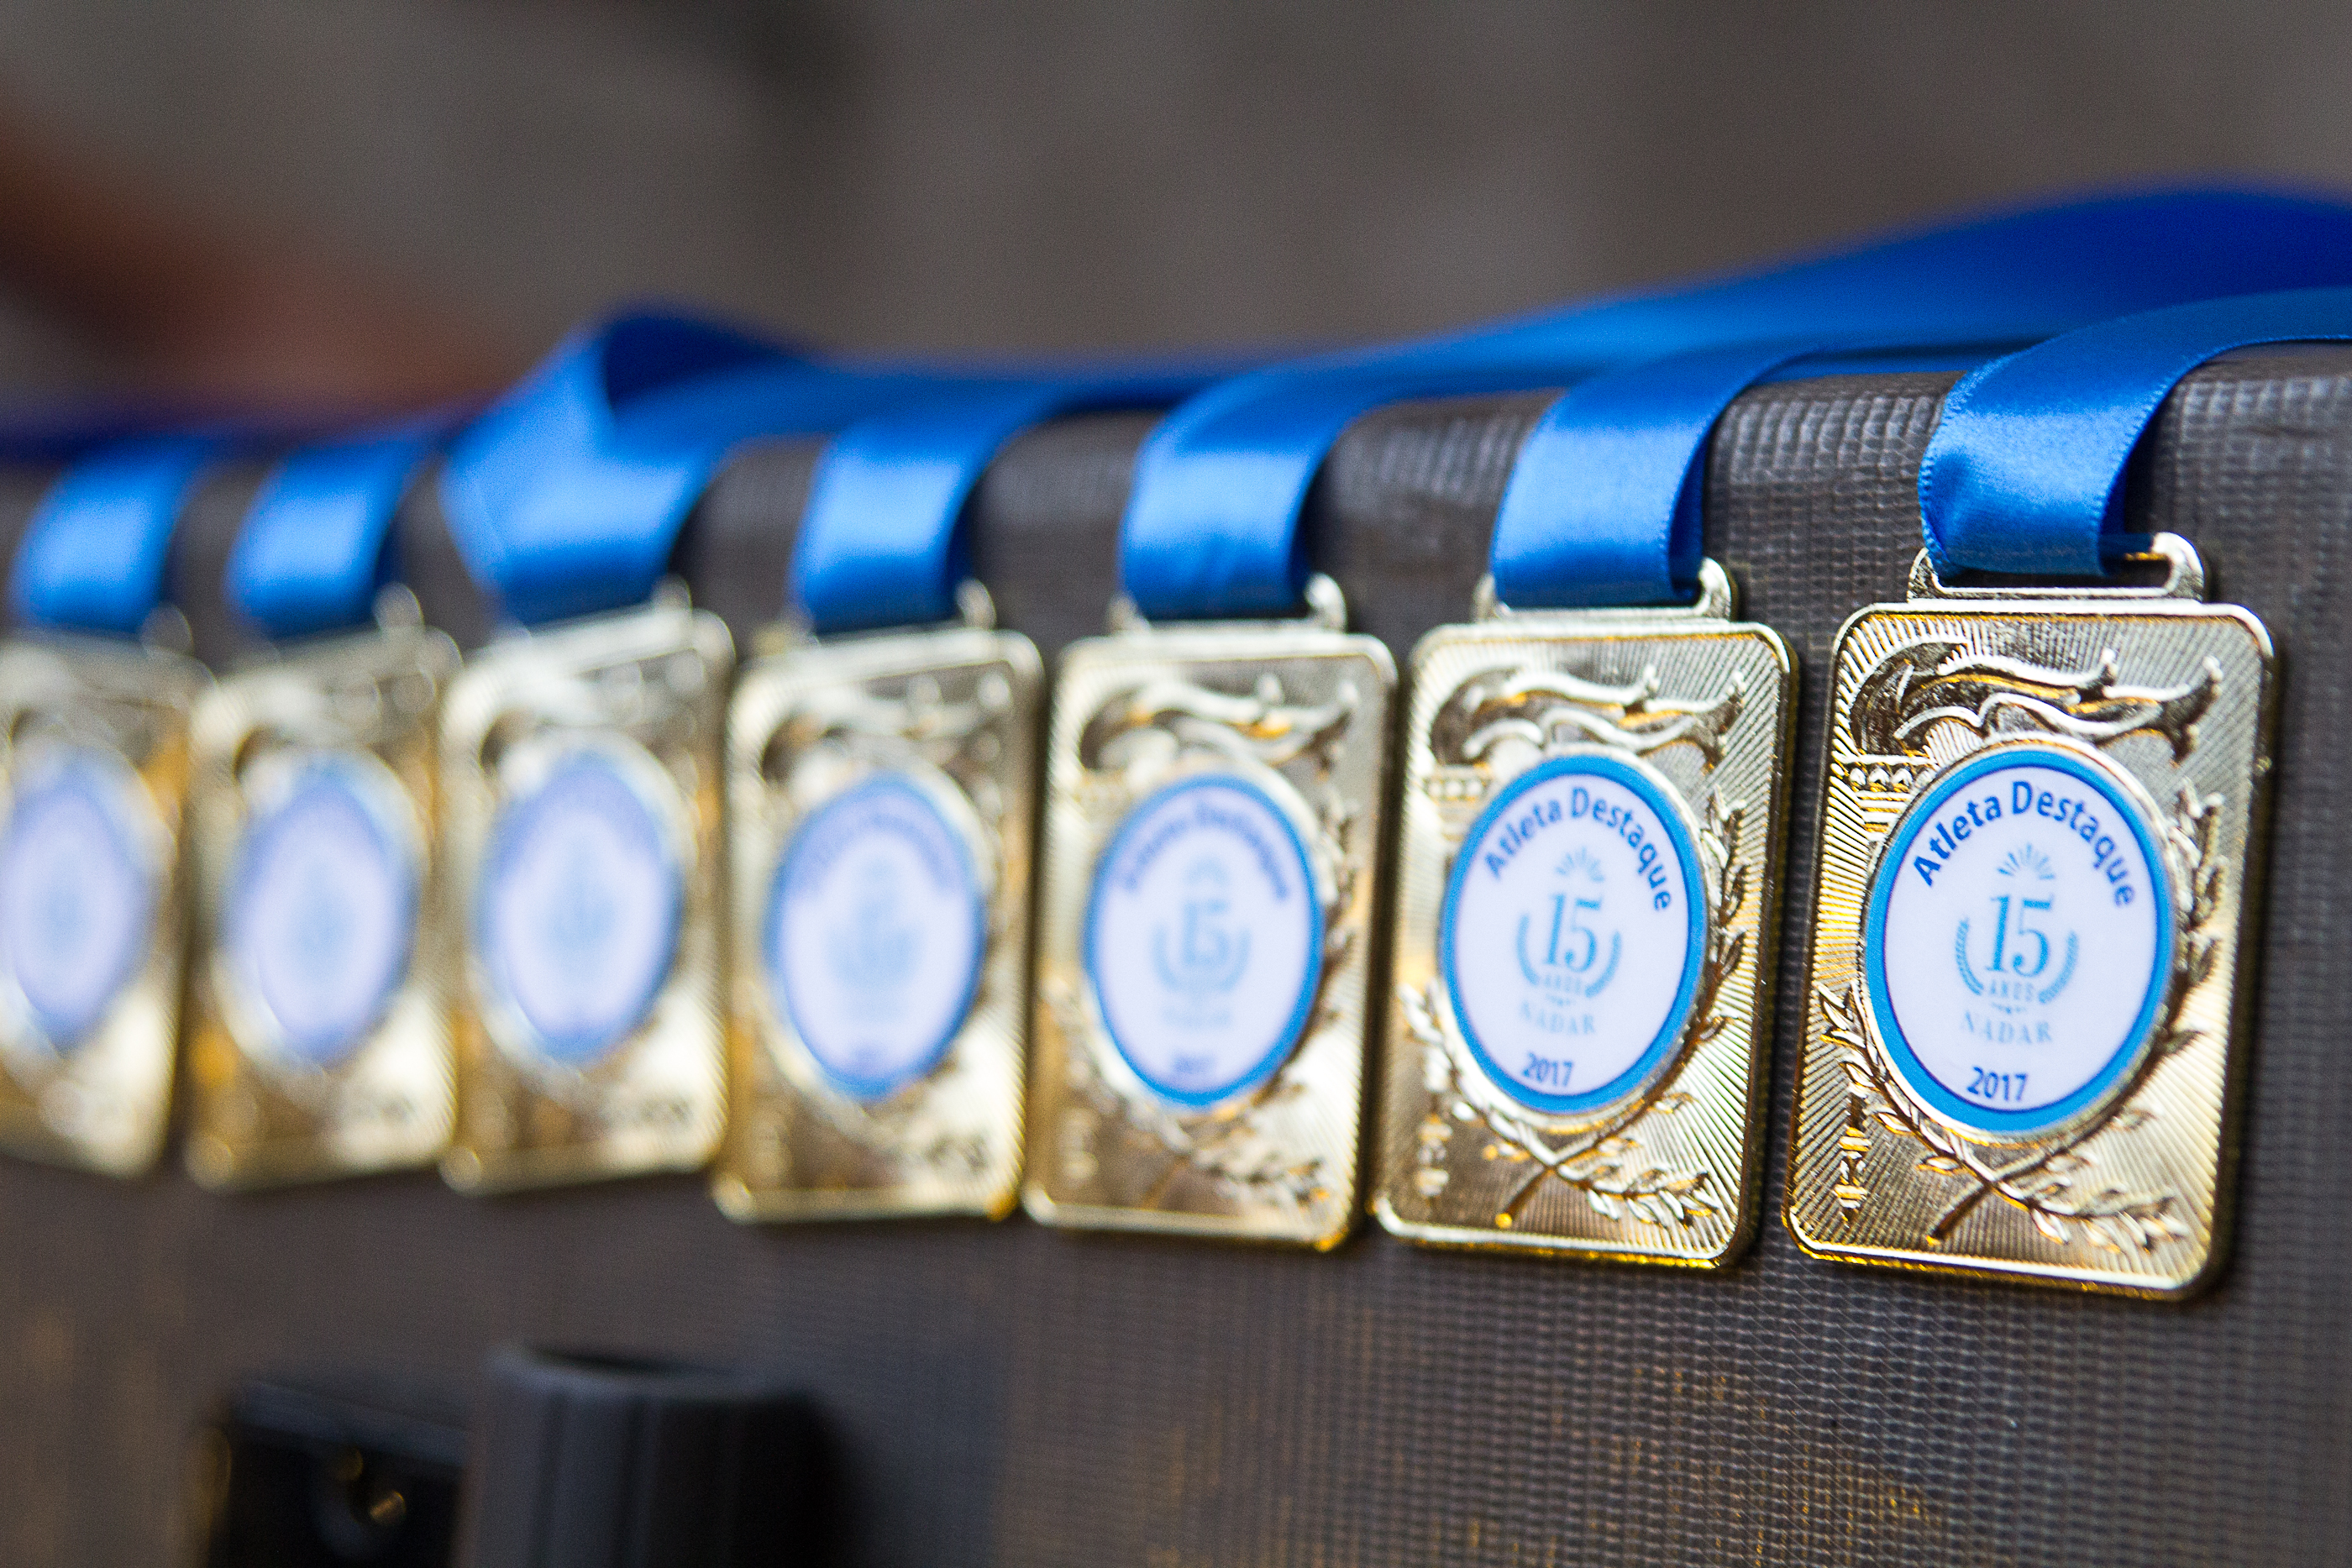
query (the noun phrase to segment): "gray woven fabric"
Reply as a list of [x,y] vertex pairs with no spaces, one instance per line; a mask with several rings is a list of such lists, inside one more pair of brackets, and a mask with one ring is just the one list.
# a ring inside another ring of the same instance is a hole
[[[1862,1271],[1802,1258],[1773,1217],[1748,1259],[1723,1277],[1421,1251],[1370,1233],[1329,1256],[1050,1233],[1025,1223],[740,1229],[689,1181],[663,1179],[488,1203],[460,1198],[423,1176],[232,1201],[205,1197],[174,1170],[130,1186],[6,1164],[0,1184],[0,1561],[92,1563],[164,1559],[184,1432],[204,1399],[236,1371],[279,1361],[409,1364],[462,1380],[491,1343],[517,1337],[759,1361],[798,1374],[838,1423],[852,1473],[855,1561],[890,1563],[2269,1563],[2332,1562],[2352,1542],[2352,1416],[2347,1416],[2352,1110],[2337,1023],[2352,956],[2352,867],[2335,766],[2351,705],[2352,350],[2243,355],[2201,372],[2169,402],[2131,490],[2139,524],[2184,532],[2202,549],[2221,591],[2265,618],[2285,658],[2275,818],[2235,1261],[2208,1295],[2170,1306]],[[1709,546],[1801,660],[1803,690],[1765,1197],[1776,1210],[1783,1180],[1828,647],[1853,607],[1898,595],[1916,541],[1916,466],[1949,377],[1908,375],[1785,382],[1744,397],[1718,428],[1708,472]],[[1386,410],[1351,429],[1316,491],[1317,549],[1368,626],[1397,648],[1467,609],[1500,484],[1542,396]],[[1050,648],[1100,625],[1129,457],[1143,422],[1093,418],[1032,434],[999,462],[977,497],[980,552],[1006,618]],[[778,604],[805,452],[747,455],[705,505],[680,559],[740,632]],[[413,570],[437,570],[428,498],[403,524]]]

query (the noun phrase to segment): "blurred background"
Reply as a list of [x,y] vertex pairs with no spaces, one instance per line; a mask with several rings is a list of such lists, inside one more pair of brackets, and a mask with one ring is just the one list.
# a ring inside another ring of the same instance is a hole
[[1746,4],[1407,5],[1385,0],[930,5],[813,0],[5,0],[0,30],[0,384],[43,389],[125,386],[237,399],[399,402],[498,382],[580,317],[625,297],[692,300],[814,340],[866,346],[1109,346],[1391,336],[1765,256],[1956,207],[2072,186],[2220,172],[2352,187],[2352,117],[2342,112],[2352,8],[2326,5]]
[[[580,319],[625,298],[660,298],[727,311],[773,332],[849,348],[1109,348],[1395,337],[1783,253],[1956,209],[2088,186],[2222,175],[2352,192],[2352,5],[1858,0],[1412,5],[1393,0],[1037,0],[989,5],[897,0],[0,0],[0,402],[98,392],[236,404],[391,406],[497,386]],[[196,1205],[175,1176],[163,1199],[118,1205],[123,1234],[73,1265],[134,1301],[141,1350],[50,1304],[0,1324],[0,1391],[25,1431],[87,1427],[122,1454],[121,1475],[78,1473],[63,1443],[16,1478],[0,1563],[62,1559],[75,1542],[132,1541],[159,1562],[184,1430],[151,1413],[177,1409],[190,1325],[227,1322],[278,1237],[327,1234],[327,1207]],[[883,1244],[853,1237],[744,1239],[684,1186],[604,1191],[578,1207],[467,1207],[469,1259],[531,1243],[568,1270],[459,1282],[487,1301],[473,1317],[413,1298],[307,1303],[313,1323],[350,1310],[353,1343],[402,1343],[418,1322],[600,1322],[594,1303],[650,1298],[672,1258],[702,1248],[744,1299],[688,1299],[662,1330],[681,1343],[726,1345],[851,1274]],[[908,1362],[957,1399],[919,1460],[1061,1407],[1062,1391],[1001,1387],[950,1337]],[[376,1207],[353,1250],[424,1257],[456,1211],[422,1197]],[[1001,1323],[1003,1271],[942,1272],[926,1322]],[[1189,1264],[1105,1248],[1090,1254],[1105,1300],[1135,1303]],[[1013,1527],[1049,1530],[1056,1493],[1088,1478],[1038,1469],[1003,1503]],[[1297,1333],[1345,1352],[1378,1316],[1360,1301],[1302,1318]],[[1366,1444],[1340,1483],[1391,1486],[1411,1433]],[[205,1368],[279,1354],[260,1326],[203,1348]],[[691,1211],[671,1253],[604,1257],[604,1236],[663,1234]],[[1435,1458],[1429,1481],[1490,1501],[1508,1484]],[[1171,1427],[1168,1469],[1214,1477],[1218,1459]],[[1876,1511],[1917,1507],[1916,1493],[1867,1494],[1863,1468],[1829,1479]],[[1254,1307],[1314,1298],[1270,1264]],[[978,1259],[1004,1238],[935,1237],[939,1259]],[[1259,1376],[1202,1357],[1210,1397]],[[1378,1402],[1337,1393],[1332,1421],[1379,1420]]]

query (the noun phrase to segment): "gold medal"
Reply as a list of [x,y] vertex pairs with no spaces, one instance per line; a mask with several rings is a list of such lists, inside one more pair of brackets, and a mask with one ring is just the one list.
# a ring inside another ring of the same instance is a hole
[[986,594],[968,583],[964,627],[803,642],[745,666],[729,710],[728,782],[734,874],[730,930],[730,1131],[715,1195],[736,1219],[780,1219],[965,1213],[1001,1218],[1014,1203],[1021,1163],[1034,782],[1042,665],[1028,638],[995,630]]
[[1381,850],[1392,660],[1377,639],[1349,634],[1337,586],[1316,578],[1300,622],[1150,624],[1115,615],[1113,635],[1073,643],[1062,659],[1049,750],[1031,1102],[1036,1128],[1024,1204],[1045,1223],[1336,1245],[1356,1218],[1374,886]]
[[718,978],[720,923],[720,733],[733,653],[724,624],[667,589],[648,608],[513,635],[478,653],[450,685],[440,727],[446,921],[463,941],[452,1019],[458,1066],[458,1124],[444,1174],[461,1189],[491,1190],[702,1166],[717,1148],[726,1112]]
[[1730,579],[1708,560],[1692,608],[1517,612],[1486,601],[1477,624],[1438,629],[1416,649],[1405,750],[1384,1107],[1375,1209],[1385,1228],[1417,1241],[1715,1267],[1731,1260],[1753,1237],[1788,746],[1793,695],[1789,652],[1769,627],[1736,622]]
[[0,1143],[13,1153],[125,1176],[146,1170],[159,1155],[167,1124],[178,1030],[183,962],[179,837],[189,772],[189,711],[210,676],[188,657],[128,641],[52,633],[0,643],[0,787],[5,789],[5,823],[0,823]]
[[377,631],[305,643],[226,677],[199,700],[193,720],[194,778],[190,810],[199,959],[190,977],[191,1172],[211,1187],[249,1186],[412,1166],[435,1161],[448,1143],[455,1108],[447,1012],[448,948],[435,878],[436,724],[441,693],[459,664],[454,643],[421,623],[405,591],[384,595]]
[[2255,904],[2273,703],[2272,647],[2262,623],[2240,607],[2204,604],[2202,568],[2187,542],[2159,534],[2152,547],[2168,574],[2161,588],[1967,589],[1944,585],[1922,554],[1906,603],[1869,607],[1846,623],[1836,650],[1805,1038],[1785,1218],[1808,1251],[1850,1261],[2011,1276],[2141,1295],[2181,1294],[2207,1278],[2223,1253],[2242,1063],[2247,914]]

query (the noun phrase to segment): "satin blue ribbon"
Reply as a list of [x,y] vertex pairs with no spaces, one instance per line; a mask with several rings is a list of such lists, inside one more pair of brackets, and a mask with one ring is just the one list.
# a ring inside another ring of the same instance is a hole
[[1968,570],[2039,576],[2100,575],[2112,556],[2143,542],[2122,529],[2125,473],[2134,449],[2168,395],[2185,376],[2218,355],[2241,348],[2287,341],[2352,340],[2352,288],[2316,288],[2221,298],[2126,317],[2069,332],[1979,368],[1949,393],[1920,469],[1919,486],[1925,542],[1939,571]]
[[102,449],[64,472],[39,501],[18,549],[11,581],[14,613],[21,624],[135,637],[166,595],[171,538],[181,510],[201,475],[221,454],[226,443],[214,435],[180,435],[145,438]]
[[667,568],[679,528],[727,454],[748,439],[826,433],[939,382],[939,376],[914,366],[848,366],[819,362],[709,324],[682,318],[637,314],[576,333],[455,443],[441,473],[441,496],[457,547],[478,582],[518,622],[535,623],[642,603]]
[[956,591],[971,570],[963,513],[971,492],[995,455],[1019,432],[1055,417],[1111,409],[1164,407],[1215,378],[1207,368],[1109,368],[1055,380],[953,390],[920,397],[852,424],[833,438],[819,464],[798,537],[793,566],[793,599],[818,635],[949,620],[956,612]]
[[1685,596],[1697,562],[1696,466],[1714,421],[1746,385],[1809,354],[1982,344],[1990,353],[2117,313],[2251,289],[2352,281],[2352,208],[2261,193],[2192,192],[2119,197],[2035,209],[1909,235],[1759,274],[1551,313],[1468,334],[1316,361],[1239,379],[1181,407],[1145,444],[1122,534],[1122,579],[1139,609],[1157,619],[1281,613],[1296,606],[1307,569],[1297,528],[1299,507],[1328,446],[1354,416],[1392,400],[1579,383],[1531,432],[1496,521],[1495,567],[1505,599],[1529,606],[1660,602]]
[[435,415],[297,450],[268,475],[253,501],[226,563],[226,596],[236,610],[272,638],[280,640],[363,624],[371,620],[375,595],[391,576],[390,534],[399,506],[424,464],[442,444],[455,423],[453,415]]

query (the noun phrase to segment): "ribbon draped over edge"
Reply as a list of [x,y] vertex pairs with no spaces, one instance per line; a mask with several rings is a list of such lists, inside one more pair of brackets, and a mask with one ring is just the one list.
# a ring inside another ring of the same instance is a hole
[[1182,405],[1145,444],[1121,536],[1123,584],[1145,615],[1175,619],[1284,613],[1296,607],[1307,569],[1298,512],[1329,444],[1358,413],[1399,399],[1573,385],[1529,434],[1497,517],[1493,565],[1505,599],[1531,607],[1661,602],[1686,597],[1697,566],[1699,464],[1713,422],[1747,384],[1813,354],[1979,348],[1989,354],[2111,316],[2220,295],[2352,281],[2352,207],[2259,192],[2191,191],[2104,198],[2020,211],[1921,232],[1728,280],[1601,301],[1453,337],[1298,362],[1227,382]]
[[278,641],[362,624],[370,619],[376,593],[394,574],[390,532],[401,503],[429,457],[442,446],[456,422],[456,415],[443,413],[298,449],[271,471],[254,497],[226,564],[226,593],[234,609]]
[[21,624],[134,637],[166,597],[171,538],[182,508],[205,470],[223,453],[225,441],[211,434],[144,437],[100,449],[65,470],[38,502],[18,549],[10,585],[15,615]]
[[1950,392],[1921,465],[1918,486],[1926,548],[1940,571],[1968,570],[2031,575],[2101,575],[2111,558],[2144,542],[2122,531],[2124,480],[2132,452],[2165,400],[2184,377],[2219,355],[2242,348],[2288,341],[2352,340],[2352,288],[2315,288],[2215,299],[2134,315],[2071,331],[1980,367]]
[[746,440],[828,432],[937,382],[915,366],[831,364],[767,344],[721,327],[683,317],[635,313],[575,332],[453,444],[440,478],[440,496],[457,549],[478,584],[515,620],[532,624],[642,603],[666,570],[682,523],[729,453]]
[[1140,366],[1074,371],[1066,378],[950,390],[921,396],[850,425],[832,440],[820,461],[798,535],[793,566],[792,600],[819,635],[941,621],[955,614],[957,589],[970,574],[971,550],[963,516],[971,493],[997,453],[1020,432],[1046,420],[1081,413],[1167,406],[1215,378],[1213,367]]

